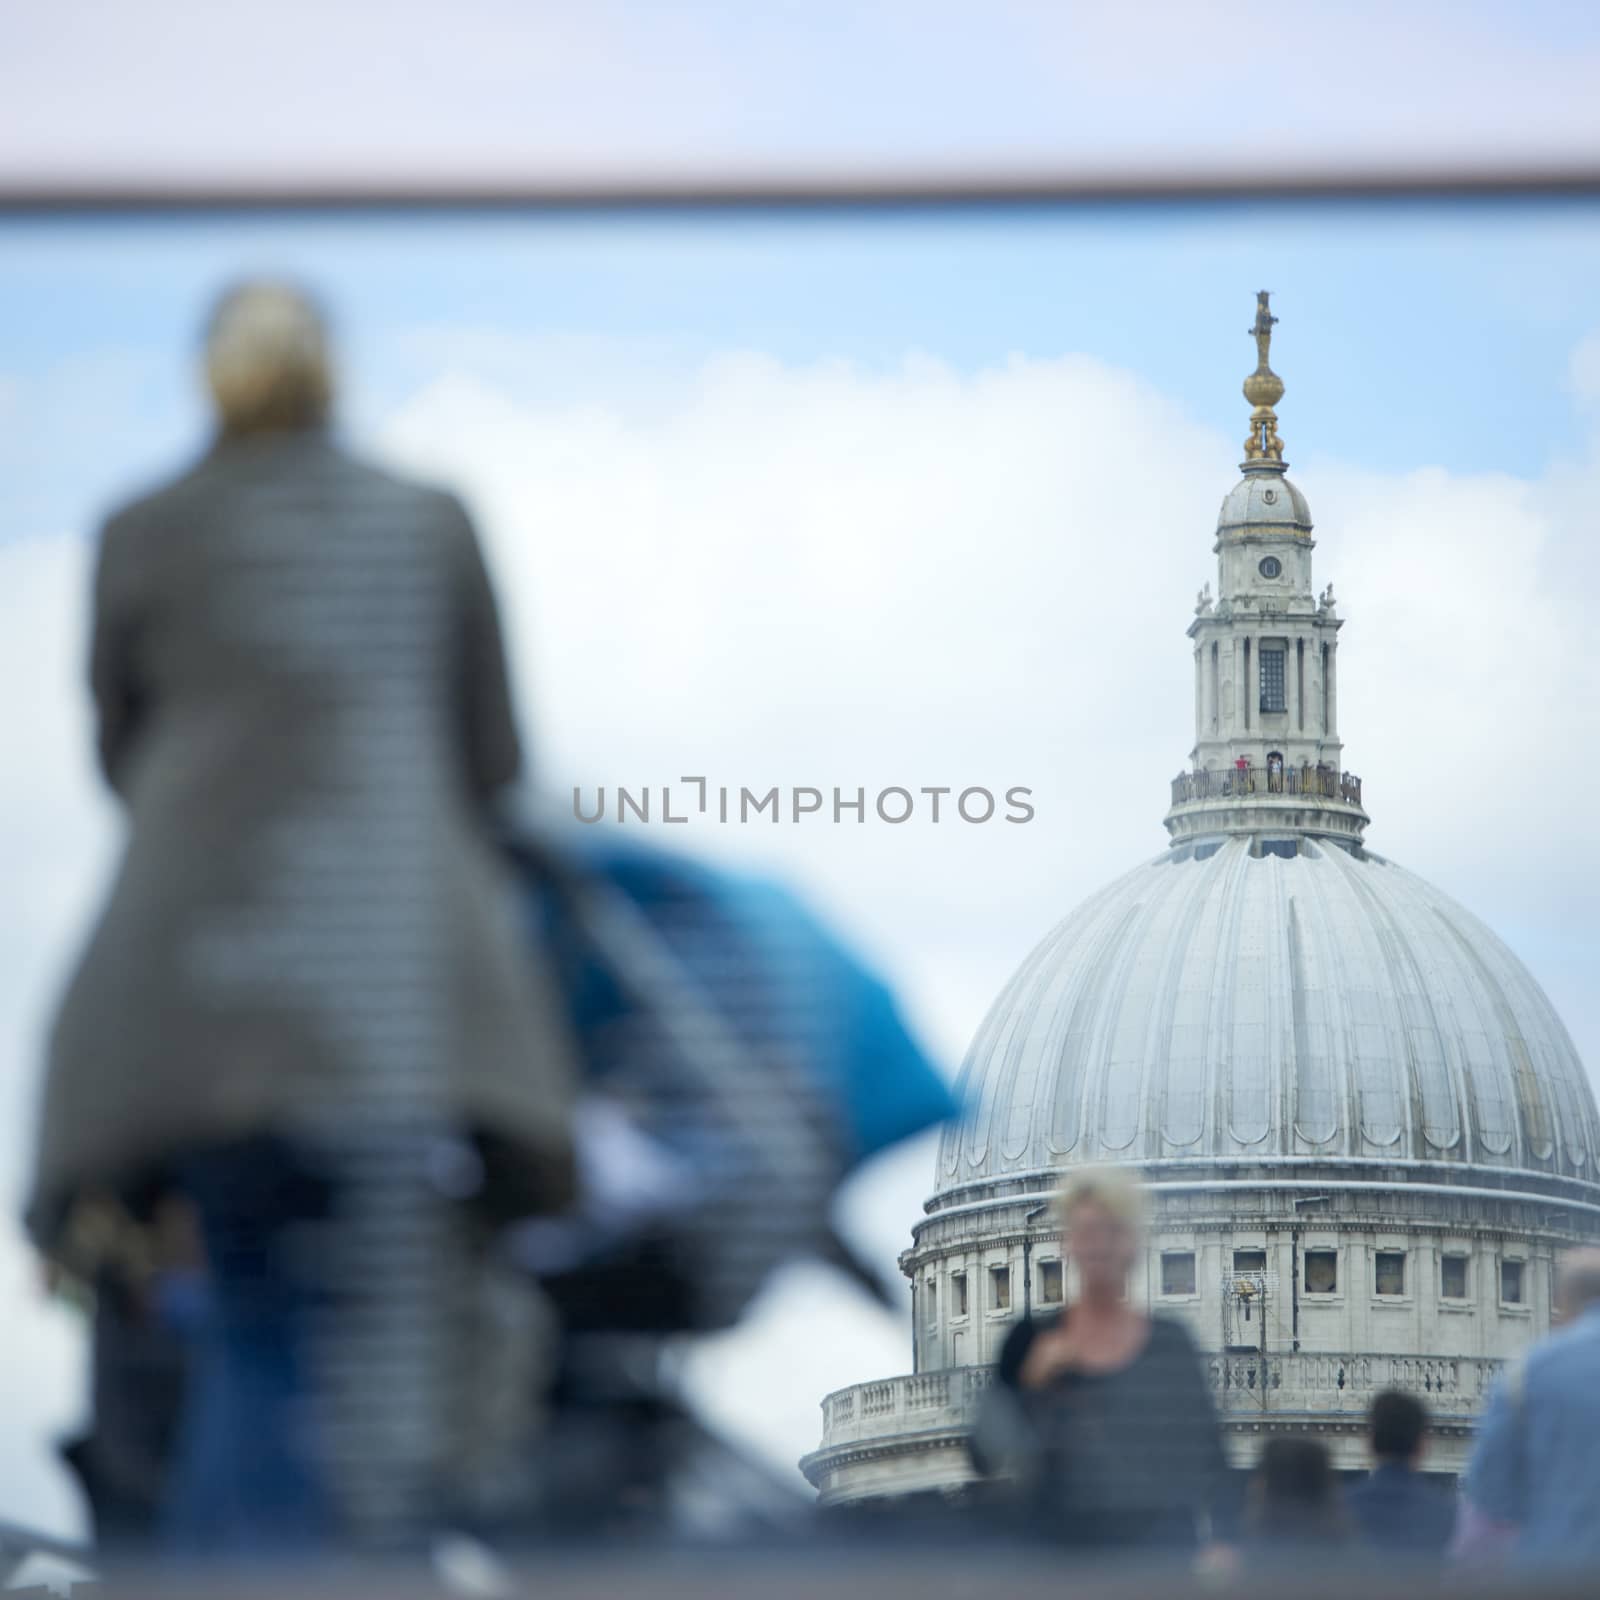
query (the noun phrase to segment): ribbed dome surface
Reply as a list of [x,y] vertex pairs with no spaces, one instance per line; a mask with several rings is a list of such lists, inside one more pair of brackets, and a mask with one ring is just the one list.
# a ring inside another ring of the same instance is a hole
[[1414,1160],[1535,1171],[1596,1181],[1600,1118],[1580,1060],[1552,1005],[1522,964],[1483,924],[1440,892],[1390,862],[1301,839],[1296,857],[1252,856],[1248,839],[1239,836],[1202,861],[1164,853],[1087,900],[1038,946],[996,1001],[975,1039],[961,1077],[968,1113],[942,1140],[936,1179],[940,1189],[1084,1161],[1211,1157],[1257,1161],[1309,1156]]
[[1218,530],[1252,527],[1274,528],[1289,527],[1306,532],[1311,531],[1312,523],[1308,502],[1299,489],[1279,472],[1249,472],[1225,497],[1218,518]]

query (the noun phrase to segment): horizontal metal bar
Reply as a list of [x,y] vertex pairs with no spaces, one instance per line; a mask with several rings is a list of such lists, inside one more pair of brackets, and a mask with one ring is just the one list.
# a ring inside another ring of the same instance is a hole
[[456,178],[361,177],[353,172],[299,180],[160,176],[145,179],[0,177],[0,216],[95,213],[522,211],[526,212],[931,210],[1278,201],[1341,202],[1600,198],[1600,165],[1582,161],[1479,167],[1421,162],[1401,166],[1152,168],[1074,171],[1046,167],[1006,169],[820,169],[811,173],[705,172],[658,178],[614,176],[487,179],[468,170]]

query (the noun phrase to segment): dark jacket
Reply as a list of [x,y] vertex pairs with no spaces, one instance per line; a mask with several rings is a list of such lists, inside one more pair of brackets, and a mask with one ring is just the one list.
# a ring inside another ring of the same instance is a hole
[[1423,1555],[1442,1555],[1451,1540],[1455,1524],[1455,1507],[1451,1495],[1402,1463],[1384,1462],[1346,1494],[1347,1506],[1364,1543],[1374,1549]]
[[1183,1323],[1155,1316],[1146,1345],[1126,1367],[1105,1374],[1065,1373],[1041,1388],[1022,1389],[1019,1377],[1035,1337],[1060,1323],[1059,1316],[1020,1322],[1006,1339],[976,1430],[974,1456],[981,1471],[1006,1473],[1016,1480],[1021,1504],[1038,1531],[1071,1544],[1171,1549],[1196,1544],[1227,1480],[1219,1423],[1197,1351]]
[[174,483],[114,514],[101,535],[95,585],[91,675],[103,768],[127,808],[128,841],[113,887],[61,1006],[51,1042],[28,1223],[48,1250],[74,1197],[138,1180],[181,1151],[247,1136],[389,1117],[473,1129],[516,1154],[533,1203],[559,1203],[569,1191],[569,1048],[552,993],[519,937],[485,824],[487,798],[518,771],[519,757],[496,611],[474,531],[457,500],[355,462],[318,431],[221,443]]

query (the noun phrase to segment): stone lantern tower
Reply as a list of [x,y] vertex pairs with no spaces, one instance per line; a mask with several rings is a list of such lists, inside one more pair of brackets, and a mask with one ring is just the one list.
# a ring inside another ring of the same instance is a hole
[[1259,363],[1242,386],[1252,408],[1241,479],[1224,500],[1217,526],[1218,580],[1215,600],[1209,582],[1201,592],[1188,636],[1195,642],[1195,736],[1188,773],[1175,782],[1167,826],[1173,838],[1259,833],[1265,825],[1359,841],[1368,820],[1360,804],[1360,784],[1343,771],[1337,713],[1338,618],[1331,585],[1314,594],[1312,521],[1305,496],[1289,480],[1274,408],[1285,388],[1268,363],[1273,317],[1261,292],[1254,327]]

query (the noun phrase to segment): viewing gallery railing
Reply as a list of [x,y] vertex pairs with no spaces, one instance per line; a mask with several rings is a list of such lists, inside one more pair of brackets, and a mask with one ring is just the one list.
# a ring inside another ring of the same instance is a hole
[[970,1424],[980,1395],[993,1379],[992,1367],[961,1367],[864,1383],[831,1394],[823,1401],[824,1445],[885,1434]]
[[1433,1410],[1476,1411],[1485,1400],[1502,1364],[1493,1358],[1323,1354],[1228,1354],[1207,1357],[1207,1379],[1223,1411],[1272,1409],[1278,1399],[1291,1408],[1312,1400],[1312,1409],[1364,1411],[1377,1391],[1394,1388],[1413,1393]]
[[1180,773],[1172,782],[1172,805],[1205,799],[1280,794],[1342,801],[1358,806],[1362,803],[1360,777],[1307,764],[1300,766],[1248,766]]
[[[1503,1363],[1481,1357],[1417,1357],[1379,1354],[1231,1353],[1205,1356],[1206,1378],[1223,1414],[1280,1410],[1363,1414],[1377,1392],[1393,1387],[1416,1394],[1433,1412],[1470,1413],[1480,1410]],[[982,1392],[992,1380],[992,1368],[965,1367],[863,1383],[831,1394],[823,1401],[825,1447],[885,1436],[944,1428],[963,1429],[971,1425]]]

